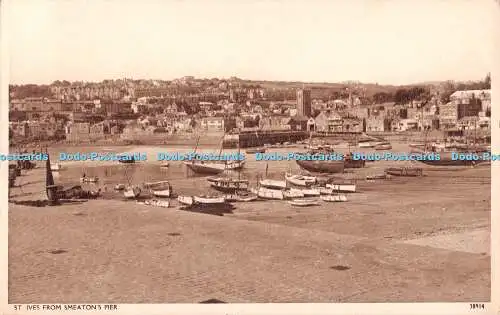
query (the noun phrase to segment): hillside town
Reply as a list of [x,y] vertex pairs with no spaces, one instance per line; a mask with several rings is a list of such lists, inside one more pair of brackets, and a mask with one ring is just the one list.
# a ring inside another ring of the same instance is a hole
[[56,81],[47,86],[27,85],[10,87],[10,143],[27,143],[39,141],[58,141],[66,143],[96,143],[103,141],[146,143],[155,140],[164,141],[173,135],[188,135],[201,132],[206,135],[218,135],[262,131],[270,132],[291,131],[306,131],[316,136],[337,134],[380,133],[433,130],[456,132],[471,130],[483,134],[489,134],[491,106],[490,75],[484,81],[468,84],[458,84],[451,82],[416,86],[400,87],[390,90],[380,86],[380,92],[373,93],[361,84],[350,82],[332,87],[318,86],[312,84],[271,86],[265,83],[245,81],[234,77],[227,79],[197,79],[190,76],[170,81],[146,80],[106,80],[99,83]]

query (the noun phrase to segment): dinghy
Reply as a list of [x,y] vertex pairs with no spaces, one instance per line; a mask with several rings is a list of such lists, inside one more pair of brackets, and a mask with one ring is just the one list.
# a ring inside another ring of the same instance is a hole
[[289,199],[300,198],[304,197],[304,195],[303,191],[298,189],[292,188],[291,189],[285,190],[283,193],[284,198]]
[[167,198],[171,196],[172,192],[172,188],[169,182],[167,181],[158,181],[160,182],[155,182],[145,183],[145,187],[150,189],[151,194],[158,197],[163,197]]
[[132,199],[136,198],[141,194],[141,190],[139,187],[135,186],[136,187],[128,187],[124,192],[124,197],[128,199]]
[[263,187],[259,187],[258,189],[253,188],[250,190],[260,198],[265,199],[270,199],[283,200],[284,196],[283,191],[279,190],[271,189]]
[[288,186],[287,185],[286,181],[275,180],[269,179],[264,179],[259,181],[260,186],[265,187],[263,188],[278,189],[284,189]]
[[202,204],[221,204],[225,203],[225,199],[224,197],[208,196],[203,195],[199,196],[194,196],[193,198],[195,203]]
[[293,175],[289,173],[288,172],[285,176],[286,181],[287,181],[292,184],[298,186],[302,186],[307,187],[312,185],[316,183],[317,181],[316,177],[312,176],[297,175]]
[[258,196],[254,194],[229,194],[231,195],[226,195],[225,198],[228,202],[247,202],[254,201],[258,199]]
[[352,193],[356,192],[356,185],[354,184],[326,184],[326,188],[332,189],[334,191],[343,192],[347,192]]
[[194,200],[193,197],[189,196],[178,196],[178,198],[177,198],[179,202],[180,203],[185,205],[189,205],[190,206],[194,204]]
[[299,199],[298,200],[294,200],[287,202],[293,206],[297,206],[301,207],[308,206],[315,206],[320,204],[315,200]]
[[347,197],[344,195],[325,195],[327,196],[322,196],[320,197],[323,201],[328,202],[345,202],[347,201]]

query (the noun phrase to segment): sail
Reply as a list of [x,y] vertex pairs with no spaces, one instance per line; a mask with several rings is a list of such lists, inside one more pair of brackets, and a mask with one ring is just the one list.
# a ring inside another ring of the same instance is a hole
[[50,157],[47,149],[46,171],[46,188],[55,184],[53,176],[51,169],[51,166]]

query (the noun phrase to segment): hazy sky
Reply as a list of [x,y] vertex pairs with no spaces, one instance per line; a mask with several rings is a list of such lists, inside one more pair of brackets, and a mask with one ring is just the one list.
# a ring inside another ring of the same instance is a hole
[[352,80],[385,84],[401,84],[448,79],[461,80],[481,79],[491,70],[493,61],[493,38],[500,35],[497,30],[499,6],[492,0],[365,0],[281,0],[187,0],[183,1],[165,0],[115,0],[52,0],[15,0],[9,2],[11,83],[49,83],[58,79],[92,81],[117,78],[134,78],[171,79],[187,75],[199,77],[225,77],[236,76],[247,79],[329,82]]

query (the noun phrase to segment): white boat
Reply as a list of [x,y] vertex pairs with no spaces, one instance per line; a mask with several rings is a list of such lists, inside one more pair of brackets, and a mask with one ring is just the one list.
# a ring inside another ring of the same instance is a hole
[[284,189],[288,186],[287,185],[286,181],[276,180],[268,179],[264,179],[259,181],[260,186],[267,188],[276,189]]
[[158,181],[160,182],[155,182],[145,183],[144,185],[145,187],[150,189],[151,194],[158,197],[170,197],[172,193],[172,189],[170,183],[167,181]]
[[169,201],[163,200],[158,200],[152,199],[154,200],[148,200],[144,201],[144,204],[147,205],[159,207],[168,208],[170,205]]
[[230,202],[247,202],[254,201],[258,199],[258,196],[254,194],[228,194],[230,195],[225,195],[225,199]]
[[123,184],[116,184],[114,188],[114,189],[120,191],[118,190],[123,190],[125,189],[125,185]]
[[289,199],[300,198],[304,197],[304,195],[303,191],[298,189],[292,188],[284,191],[283,192],[284,198]]
[[206,196],[194,196],[193,198],[195,203],[204,204],[221,204],[226,202],[225,198],[224,197]]
[[333,191],[342,192],[348,192],[352,193],[356,192],[356,185],[354,184],[326,184],[326,188],[329,188],[333,190]]
[[347,197],[344,195],[325,195],[327,196],[322,196],[320,197],[323,201],[328,202],[345,202],[347,201]]
[[381,174],[369,175],[365,177],[367,178],[365,179],[370,180],[385,179],[389,177],[390,175],[383,173],[385,174]]
[[301,199],[297,199],[299,200],[294,200],[287,202],[290,204],[294,206],[302,206],[300,207],[309,206],[315,206],[320,204],[315,200]]
[[58,171],[62,169],[62,166],[60,164],[56,163],[51,163],[50,167],[51,169],[51,171]]
[[308,197],[306,196],[320,196],[320,192],[319,189],[301,189],[301,191],[304,195],[304,196]]
[[263,187],[260,187],[256,189],[254,188],[250,190],[260,198],[265,199],[270,199],[283,200],[284,196],[283,191],[274,189],[271,189]]
[[135,186],[136,187],[128,187],[124,192],[124,197],[128,199],[131,199],[136,198],[141,194],[141,190],[139,187]]
[[152,194],[157,197],[160,197],[167,198],[171,196],[171,190],[169,189],[165,189],[167,190],[151,190]]
[[80,180],[81,183],[95,183],[99,181],[99,178],[97,177],[81,177]]
[[285,176],[286,181],[294,185],[301,186],[306,186],[304,187],[310,186],[316,183],[317,180],[316,177],[312,176],[297,175],[293,175],[289,173],[288,172]]
[[194,204],[194,200],[193,197],[189,196],[178,196],[177,200],[178,198],[179,203],[186,205],[192,205]]

